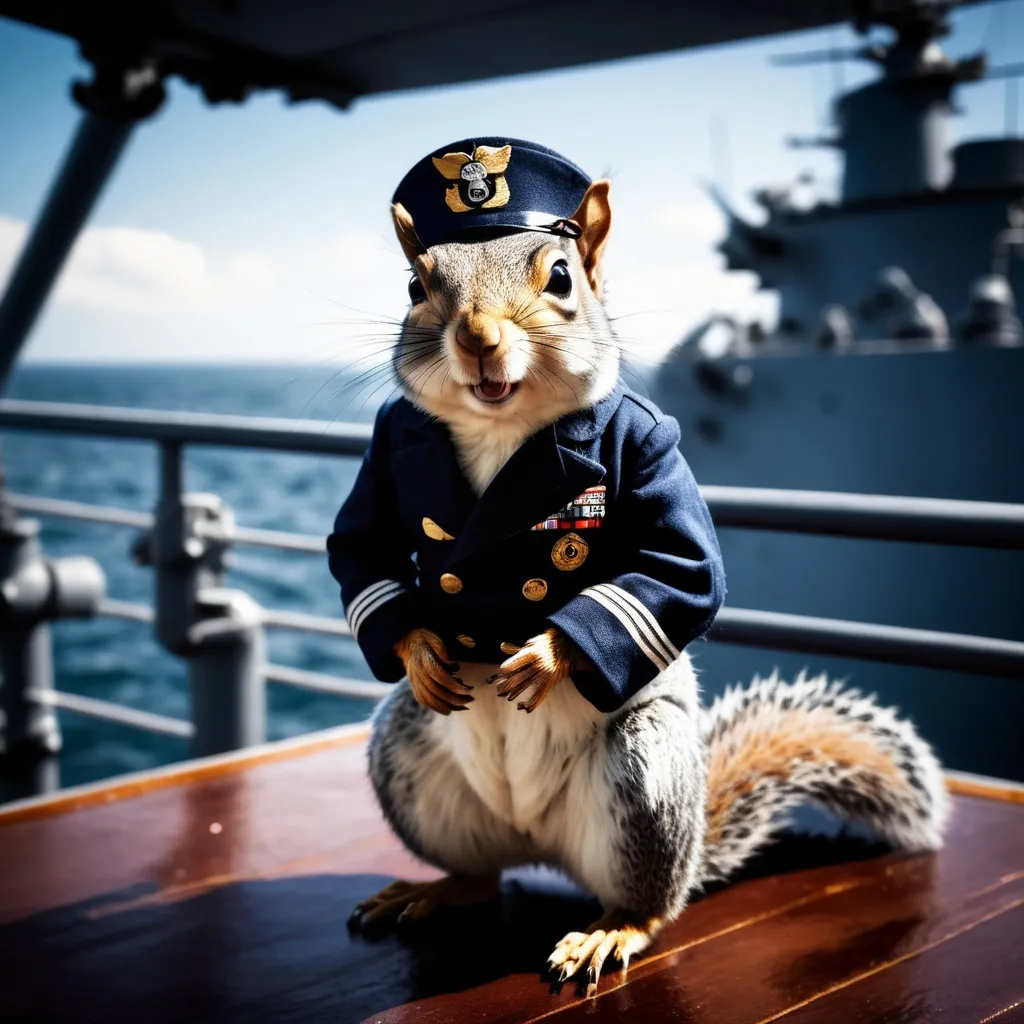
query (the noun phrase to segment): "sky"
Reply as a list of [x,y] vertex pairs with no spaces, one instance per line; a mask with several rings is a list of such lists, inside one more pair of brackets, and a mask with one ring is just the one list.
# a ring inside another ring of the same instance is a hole
[[[527,138],[556,148],[595,176],[611,176],[614,225],[606,260],[608,302],[626,346],[636,359],[654,358],[711,313],[726,312],[771,319],[775,303],[748,274],[726,273],[714,248],[725,222],[703,187],[713,181],[749,218],[759,217],[750,190],[789,183],[811,170],[817,194],[834,195],[839,167],[833,152],[787,149],[785,138],[827,131],[835,67],[782,69],[769,66],[771,55],[861,42],[846,26],[761,40],[487,82],[361,99],[344,113],[317,102],[288,107],[276,93],[261,94],[242,105],[208,106],[194,88],[174,80],[161,113],[138,128],[89,221],[22,356],[29,361],[343,362],[358,357],[405,307],[407,271],[391,229],[387,201],[406,170],[425,154],[453,140],[477,134]],[[5,281],[80,117],[69,93],[72,80],[89,76],[72,42],[0,18],[0,282]],[[999,0],[955,12],[946,50],[957,56],[985,48],[993,65],[1018,61],[1024,53],[1024,0]],[[954,129],[958,140],[1003,134],[1006,92],[1002,81],[965,87]],[[875,77],[870,66],[850,63],[840,69],[845,89]]]

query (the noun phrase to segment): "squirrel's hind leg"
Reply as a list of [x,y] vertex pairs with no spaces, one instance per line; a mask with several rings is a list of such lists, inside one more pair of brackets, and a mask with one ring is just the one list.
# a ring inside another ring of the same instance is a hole
[[377,929],[405,920],[423,919],[442,907],[464,907],[498,898],[501,868],[529,860],[526,841],[482,802],[444,742],[445,719],[417,703],[406,680],[401,682],[380,705],[373,718],[369,752],[370,779],[386,820],[412,854],[448,873],[447,877],[429,882],[396,881],[358,905],[349,920],[350,927]]
[[706,790],[705,751],[697,719],[696,683],[685,655],[644,692],[610,718],[570,787],[566,806],[573,809],[576,828],[566,828],[566,867],[576,880],[600,898],[607,913],[583,932],[570,932],[555,948],[547,965],[562,982],[587,967],[587,994],[593,993],[609,955],[625,969],[631,958],[646,952],[663,925],[677,917],[698,882],[703,855]]

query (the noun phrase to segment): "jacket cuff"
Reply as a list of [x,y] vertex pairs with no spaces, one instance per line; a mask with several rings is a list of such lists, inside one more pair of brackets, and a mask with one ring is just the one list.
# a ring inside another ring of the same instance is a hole
[[365,590],[352,601],[347,610],[347,619],[353,635],[375,677],[382,682],[397,682],[405,676],[404,666],[393,650],[394,644],[416,626],[421,625],[418,596],[415,589],[392,581],[382,581]]
[[644,655],[631,636],[626,634],[619,619],[603,606],[581,595],[573,599],[547,619],[562,632],[594,663],[595,671],[573,672],[572,679],[578,691],[600,712],[609,713],[616,711],[634,694],[657,676],[661,668]]

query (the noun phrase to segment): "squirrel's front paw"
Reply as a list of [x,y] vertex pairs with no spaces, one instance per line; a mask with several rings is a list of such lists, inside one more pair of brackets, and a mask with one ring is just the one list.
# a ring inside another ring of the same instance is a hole
[[459,670],[459,665],[450,661],[442,639],[430,630],[419,628],[412,630],[394,645],[395,652],[403,663],[415,700],[443,716],[453,711],[467,710],[466,705],[475,699],[471,696],[472,689],[453,674]]
[[509,701],[515,700],[529,688],[533,686],[533,692],[528,698],[518,704],[518,709],[530,713],[544,700],[558,682],[572,672],[578,651],[569,639],[559,629],[551,628],[543,633],[530,639],[525,646],[501,664],[498,672],[488,680],[497,683],[496,692]]

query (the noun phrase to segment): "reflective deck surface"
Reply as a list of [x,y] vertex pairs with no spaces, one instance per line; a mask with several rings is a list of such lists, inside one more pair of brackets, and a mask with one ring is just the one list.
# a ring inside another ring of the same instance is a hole
[[624,979],[609,971],[595,1000],[586,1001],[571,982],[556,990],[539,972],[556,939],[596,918],[596,904],[539,871],[508,877],[501,905],[450,916],[411,933],[369,941],[344,926],[355,903],[394,877],[431,878],[389,835],[365,781],[364,732],[348,730],[146,778],[0,811],[0,1021],[404,1022],[650,1021],[665,1022],[999,1022],[1024,1021],[1024,805],[1004,793],[992,798],[959,793],[947,848],[938,856],[894,856],[857,840],[785,839],[740,880],[695,902]]

